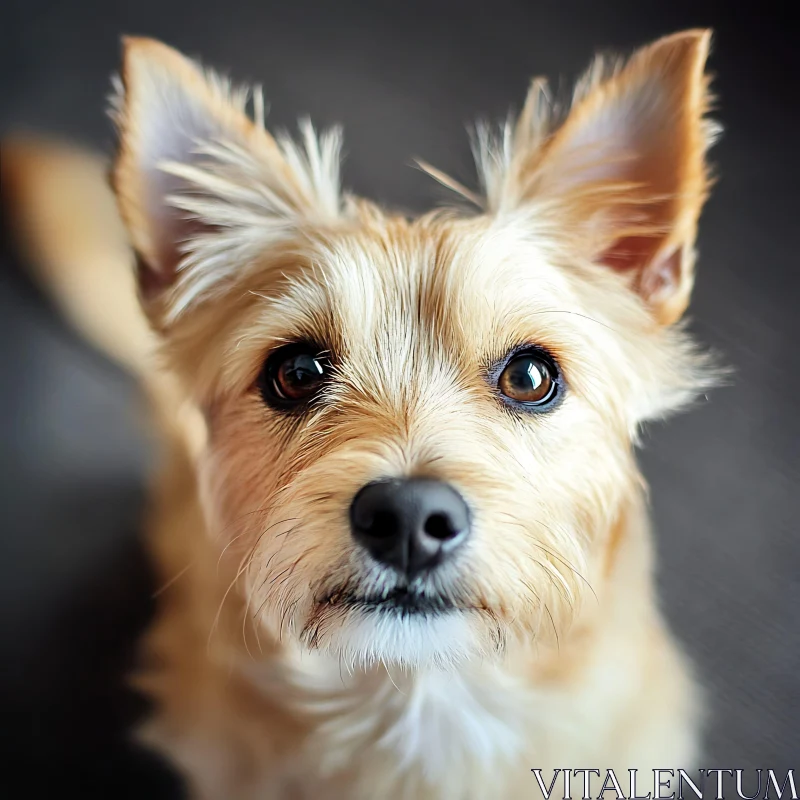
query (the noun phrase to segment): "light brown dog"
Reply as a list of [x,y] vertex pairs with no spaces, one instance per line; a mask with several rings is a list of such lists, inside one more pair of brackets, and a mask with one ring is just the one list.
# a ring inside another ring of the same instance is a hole
[[713,382],[713,370],[679,325],[693,285],[695,227],[710,184],[704,156],[716,129],[706,120],[708,31],[690,31],[662,39],[619,64],[597,60],[577,86],[570,109],[553,108],[543,82],[534,82],[519,118],[496,133],[479,128],[475,149],[482,190],[473,194],[430,167],[430,173],[477,205],[476,212],[443,210],[410,221],[340,191],[338,132],[318,136],[306,124],[299,144],[266,132],[260,95],[237,90],[156,41],[128,39],[114,108],[121,140],[112,183],[138,259],[139,294],[159,352],[155,362],[143,356],[150,335],[131,309],[133,292],[99,296],[87,280],[70,305],[78,321],[115,316],[121,333],[105,343],[141,371],[154,396],[168,449],[154,491],[148,533],[164,587],[159,618],[145,640],[146,663],[136,680],[158,703],[143,733],[178,765],[198,798],[517,798],[538,796],[531,768],[643,769],[695,766],[699,703],[689,671],[657,608],[644,484],[633,455],[640,425],[683,407]]

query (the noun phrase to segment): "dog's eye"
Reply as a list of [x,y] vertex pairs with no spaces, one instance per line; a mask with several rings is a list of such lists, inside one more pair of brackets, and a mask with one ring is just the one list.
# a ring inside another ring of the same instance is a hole
[[268,358],[259,380],[259,387],[265,400],[271,404],[284,407],[297,405],[312,398],[322,386],[330,372],[330,359],[314,345],[301,343],[284,346],[277,350]]
[[502,397],[526,408],[540,409],[549,405],[554,401],[558,393],[558,372],[553,361],[542,353],[536,352],[523,352],[511,358],[501,372],[497,382],[497,387]]

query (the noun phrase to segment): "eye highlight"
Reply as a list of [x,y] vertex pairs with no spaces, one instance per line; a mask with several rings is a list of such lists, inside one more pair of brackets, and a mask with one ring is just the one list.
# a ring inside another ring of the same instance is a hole
[[313,343],[297,343],[284,346],[273,352],[268,358],[258,379],[258,386],[264,399],[270,406],[281,408],[292,408],[300,406],[309,401],[320,391],[330,374],[331,366],[329,356]]
[[508,405],[526,411],[540,412],[551,409],[561,394],[562,384],[561,376],[555,361],[548,354],[537,348],[528,348],[513,353],[494,370],[497,390],[501,399]]

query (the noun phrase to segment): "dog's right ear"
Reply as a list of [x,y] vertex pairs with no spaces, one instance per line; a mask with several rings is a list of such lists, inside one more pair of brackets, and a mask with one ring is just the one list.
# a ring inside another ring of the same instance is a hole
[[[119,150],[112,177],[119,205],[140,261],[139,284],[146,305],[155,302],[175,314],[206,295],[274,243],[284,239],[306,222],[323,223],[338,216],[340,209],[339,168],[339,136],[335,131],[318,139],[309,123],[304,126],[302,147],[285,137],[276,140],[263,127],[263,102],[259,93],[233,89],[227,81],[199,66],[160,42],[139,38],[125,38],[121,79],[111,106],[119,132]],[[246,113],[246,105],[252,96],[253,119]]]

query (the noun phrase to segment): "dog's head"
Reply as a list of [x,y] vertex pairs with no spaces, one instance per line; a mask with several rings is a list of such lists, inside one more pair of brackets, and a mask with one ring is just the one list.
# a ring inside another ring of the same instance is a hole
[[708,384],[707,368],[676,323],[687,304],[692,283],[695,230],[709,182],[704,157],[714,129],[706,122],[708,33],[688,32],[657,41],[622,64],[594,63],[564,114],[551,106],[544,84],[535,81],[518,120],[497,133],[479,129],[475,148],[483,192],[476,197],[432,169],[434,176],[477,201],[478,213],[438,212],[411,221],[339,191],[339,136],[303,127],[301,143],[271,136],[264,128],[262,99],[236,90],[156,41],[128,40],[116,109],[122,140],[114,177],[120,206],[139,257],[143,304],[171,365],[206,416],[209,436],[200,467],[208,523],[220,546],[243,555],[241,576],[249,612],[276,634],[354,661],[417,664],[491,653],[516,640],[548,640],[566,630],[603,567],[638,478],[631,451],[639,424],[676,409]]

